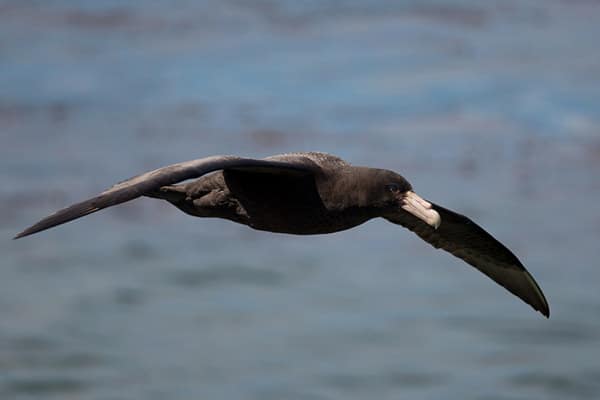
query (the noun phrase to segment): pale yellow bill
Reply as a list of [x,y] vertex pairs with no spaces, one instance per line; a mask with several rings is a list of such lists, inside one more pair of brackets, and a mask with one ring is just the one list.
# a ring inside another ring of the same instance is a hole
[[434,228],[437,229],[441,223],[441,218],[438,212],[432,208],[432,204],[422,198],[412,191],[407,191],[404,195],[401,208],[415,216]]

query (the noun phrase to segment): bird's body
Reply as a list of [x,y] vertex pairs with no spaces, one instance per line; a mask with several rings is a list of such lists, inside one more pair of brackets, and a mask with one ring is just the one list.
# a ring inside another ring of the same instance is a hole
[[315,172],[309,174],[298,171],[284,171],[265,170],[250,168],[221,170],[184,184],[163,187],[148,196],[167,200],[187,214],[200,217],[219,217],[247,225],[258,230],[294,234],[325,234],[348,229],[363,223],[370,219],[380,216],[380,209],[373,204],[361,198],[361,192],[351,187],[356,180],[366,172],[390,173],[384,170],[367,169],[353,166],[336,157],[321,153],[294,153],[270,157],[266,160],[292,163]]
[[215,156],[167,166],[123,181],[97,196],[59,211],[18,234],[16,238],[32,234],[111,206],[144,196],[166,200],[184,212],[193,216],[224,218],[259,230],[292,234],[323,234],[345,230],[361,224],[373,218],[381,217],[410,229],[435,247],[446,250],[475,267],[546,316],[549,316],[549,307],[539,287],[514,254],[468,218],[422,199],[412,191],[412,186],[401,175],[389,170],[353,166],[339,158],[325,153],[310,152],[283,154],[260,160],[226,156]]

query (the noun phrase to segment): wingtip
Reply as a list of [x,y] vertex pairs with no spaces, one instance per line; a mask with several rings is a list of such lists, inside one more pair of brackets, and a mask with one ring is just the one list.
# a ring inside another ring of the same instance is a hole
[[531,302],[530,305],[537,311],[542,314],[545,318],[549,319],[550,317],[550,310],[549,305],[542,293],[542,297],[539,299],[542,300],[533,304]]
[[26,230],[15,235],[12,239],[12,240],[16,240],[24,237],[29,235]]
[[34,234],[40,231],[40,229],[38,229],[37,224],[27,228],[20,232],[15,235],[12,239],[15,240]]
[[525,274],[526,279],[529,281],[530,285],[534,290],[536,295],[533,299],[526,299],[520,296],[524,300],[532,306],[535,310],[539,312],[548,319],[550,318],[550,309],[549,304],[543,292],[531,274],[521,265]]
[[547,318],[548,320],[550,317],[550,310],[548,306],[547,305],[544,309],[540,310],[539,310],[541,314]]
[[532,307],[533,309],[537,311],[541,314],[546,318],[549,319],[550,317],[550,310],[549,305],[544,296],[540,299],[543,301],[532,304],[533,303],[529,303]]

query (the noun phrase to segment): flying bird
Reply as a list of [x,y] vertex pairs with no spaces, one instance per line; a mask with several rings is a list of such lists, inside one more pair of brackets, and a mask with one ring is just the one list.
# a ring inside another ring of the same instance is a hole
[[324,234],[350,229],[378,216],[408,229],[436,248],[440,248],[467,262],[548,318],[549,306],[539,286],[515,255],[506,247],[467,217],[428,201],[416,194],[407,180],[393,171],[352,165],[335,156],[318,152],[280,154],[259,160],[234,156],[213,156],[166,166],[122,181],[96,196],[58,211],[16,235],[15,239],[33,234],[112,206],[143,196],[165,200],[189,215],[200,217],[214,217],[227,219],[258,230],[301,235]]

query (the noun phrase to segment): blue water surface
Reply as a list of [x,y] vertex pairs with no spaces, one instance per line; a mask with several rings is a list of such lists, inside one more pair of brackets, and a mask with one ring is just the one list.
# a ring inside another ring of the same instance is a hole
[[[262,0],[192,1],[0,0],[0,200],[0,398],[15,399],[481,399],[600,399],[600,298],[599,294],[600,184],[600,4],[592,1],[280,1]],[[262,157],[285,151],[330,151],[355,164],[390,168],[403,174],[423,196],[473,218],[513,250],[537,279],[549,299],[552,316],[547,320],[462,261],[432,247],[404,229],[380,220],[334,235],[301,237],[260,232],[225,221],[193,219],[156,200],[140,199],[21,241],[9,240],[16,232],[55,210],[92,195],[129,176],[171,163],[220,153]]]

